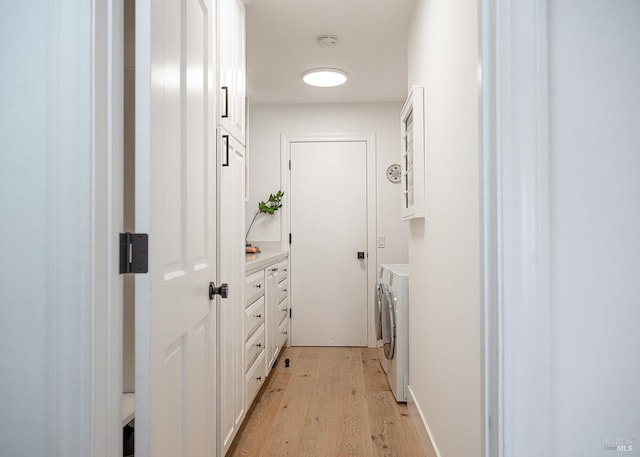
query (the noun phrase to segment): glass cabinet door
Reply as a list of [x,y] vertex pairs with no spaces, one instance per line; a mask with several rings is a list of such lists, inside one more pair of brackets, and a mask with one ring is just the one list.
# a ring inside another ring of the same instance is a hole
[[403,200],[402,219],[406,220],[419,217],[424,217],[424,192],[425,188],[424,179],[425,175],[424,164],[424,118],[423,87],[414,87],[411,92],[401,114],[402,140],[402,156],[401,160],[402,174],[402,186]]

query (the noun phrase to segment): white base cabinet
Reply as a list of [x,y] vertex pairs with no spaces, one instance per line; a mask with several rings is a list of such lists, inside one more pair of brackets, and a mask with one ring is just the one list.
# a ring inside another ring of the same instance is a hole
[[[251,265],[247,267],[248,272],[245,283],[245,295],[250,298],[247,303],[247,309],[252,311],[246,313],[246,325],[252,327],[256,325],[256,321],[264,322],[264,344],[263,373],[267,377],[282,348],[286,343],[288,335],[289,300],[288,295],[288,253],[280,253],[272,256],[270,262],[268,254],[266,260],[258,264],[258,269],[253,272]],[[248,395],[245,410],[250,407],[253,397]],[[251,392],[251,388],[247,386],[247,392]],[[255,380],[251,379],[251,383],[255,383]]]
[[[220,317],[220,419],[222,444],[221,455],[226,454],[250,407],[265,381],[281,349],[287,343],[289,316],[288,280],[288,253],[282,252],[266,256],[261,262],[242,268],[229,257],[223,256],[229,263],[224,265],[226,271],[241,272],[244,277],[244,285],[229,292],[229,298],[221,302]],[[233,138],[229,138],[231,166],[240,165],[242,147]],[[225,169],[222,178],[223,185],[236,186],[242,183],[241,177],[233,177],[240,172]],[[233,246],[238,245],[237,233],[242,237],[243,231],[238,229],[228,234]],[[228,208],[231,216],[237,202]],[[240,254],[233,259],[243,259]],[[223,215],[226,207],[223,202]]]
[[267,302],[266,306],[267,312],[267,326],[268,330],[267,339],[267,350],[266,369],[268,375],[280,351],[287,339],[288,331],[288,324],[286,327],[282,325],[286,318],[288,323],[289,306],[288,303],[288,259],[276,264],[266,269],[267,279]]
[[265,366],[266,329],[265,322],[265,280],[264,269],[248,274],[245,278],[245,293],[246,299],[244,313],[244,375],[245,411],[247,411],[264,381],[266,377]]

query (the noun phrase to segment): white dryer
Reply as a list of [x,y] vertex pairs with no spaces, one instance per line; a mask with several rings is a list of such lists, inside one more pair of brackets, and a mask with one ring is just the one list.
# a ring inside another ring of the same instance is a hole
[[408,308],[409,300],[409,266],[405,264],[386,264],[381,266],[381,314],[382,352],[386,361],[387,374],[390,386],[397,401],[406,403],[407,397],[407,386],[409,374],[408,360],[409,342],[408,330],[409,326]]

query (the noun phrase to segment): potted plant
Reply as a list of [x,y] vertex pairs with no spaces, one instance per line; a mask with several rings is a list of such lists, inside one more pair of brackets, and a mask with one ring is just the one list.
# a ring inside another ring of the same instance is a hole
[[282,206],[282,198],[285,194],[280,190],[274,194],[270,194],[267,200],[258,202],[258,208],[246,233],[245,238],[245,251],[251,253],[260,252],[259,247],[253,246],[247,241],[249,233],[258,215],[263,214],[274,215]]

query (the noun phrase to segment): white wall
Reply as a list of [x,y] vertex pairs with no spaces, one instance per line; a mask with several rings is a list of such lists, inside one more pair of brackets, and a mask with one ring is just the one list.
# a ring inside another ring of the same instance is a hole
[[409,32],[408,65],[409,85],[423,85],[425,90],[426,168],[426,218],[410,222],[409,259],[411,270],[410,297],[410,373],[409,384],[415,404],[422,413],[433,438],[433,445],[442,457],[480,456],[482,451],[481,302],[481,169],[479,139],[478,22],[478,2],[474,0],[417,0]]
[[103,252],[97,241],[96,218],[103,213],[92,206],[97,193],[93,170],[96,156],[92,139],[101,126],[92,122],[100,85],[92,85],[92,64],[94,57],[92,2],[54,2],[37,1],[2,4],[0,16],[0,137],[0,359],[3,363],[0,378],[0,456],[92,455],[93,425],[90,414],[95,393],[92,375],[92,352],[97,344],[92,326],[99,287],[95,285],[97,251]]
[[[392,163],[399,163],[400,132],[399,115],[402,103],[373,103],[366,104],[251,105],[249,111],[249,197],[246,216],[247,226],[251,221],[257,208],[257,203],[281,188],[280,135],[299,135],[313,133],[363,133],[376,135],[377,167],[377,234],[386,236],[386,247],[378,249],[378,263],[407,263],[407,227],[400,219],[400,185],[391,183],[386,178],[386,167]],[[280,212],[273,217],[259,215],[248,239],[281,243]]]
[[0,378],[0,402],[3,406],[0,427],[0,455],[47,455],[47,403],[46,378],[48,374],[47,358],[48,282],[47,256],[49,245],[47,226],[47,122],[47,80],[41,76],[46,73],[48,53],[47,38],[48,20],[45,1],[16,4],[9,8],[5,7],[0,15],[0,37],[5,44],[0,51],[0,59],[3,69],[0,73],[1,103],[0,108],[0,247],[2,254],[0,262],[0,355],[3,366]]
[[629,0],[587,2],[575,0],[549,2],[550,72],[551,231],[552,323],[552,401],[553,427],[552,448],[556,456],[609,455],[604,449],[606,439],[634,439],[632,455],[640,455],[640,357],[640,237],[640,84],[640,2]]

